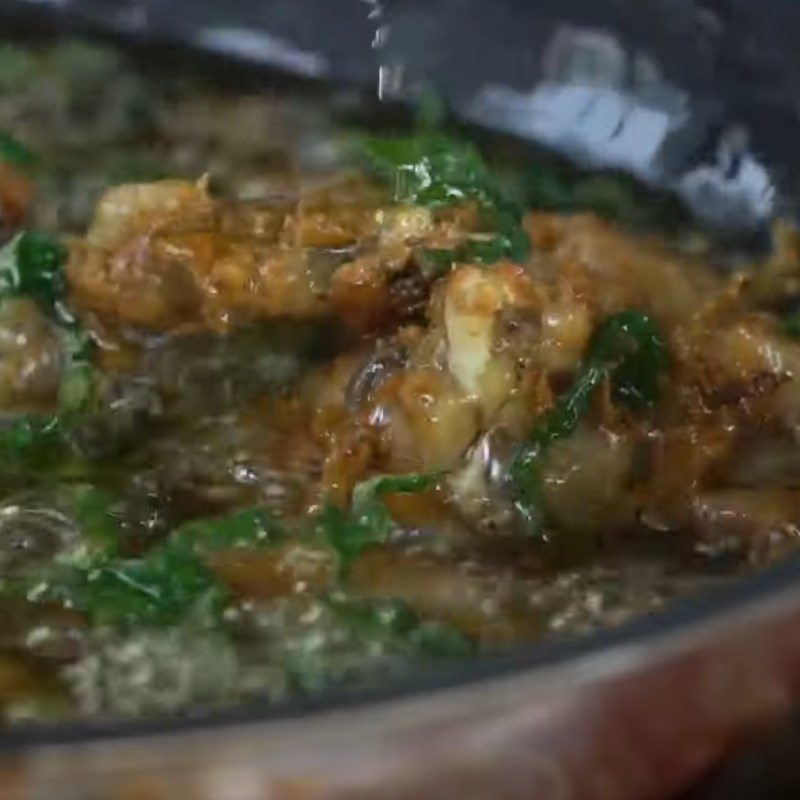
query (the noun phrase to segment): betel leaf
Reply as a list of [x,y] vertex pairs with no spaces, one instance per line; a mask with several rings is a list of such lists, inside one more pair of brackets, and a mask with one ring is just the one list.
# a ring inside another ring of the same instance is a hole
[[511,468],[511,476],[517,509],[531,531],[539,533],[543,526],[542,490],[540,466],[542,457],[553,443],[572,435],[587,412],[594,392],[607,379],[611,380],[614,399],[640,411],[657,401],[660,376],[667,367],[668,359],[666,344],[653,321],[646,314],[633,310],[626,310],[607,319],[597,330],[590,344],[589,353],[581,366],[571,387],[558,398],[553,408],[538,421],[527,441],[519,448]]

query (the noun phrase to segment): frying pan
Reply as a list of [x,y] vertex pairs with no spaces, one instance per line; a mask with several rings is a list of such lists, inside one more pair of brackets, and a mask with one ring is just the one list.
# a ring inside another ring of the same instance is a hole
[[[800,778],[784,765],[797,763],[797,725],[791,721],[800,696],[800,558],[610,631],[549,642],[528,650],[416,675],[378,690],[344,691],[276,706],[257,703],[222,713],[195,712],[190,718],[114,724],[81,723],[0,733],[0,798],[12,800],[165,800],[170,797],[203,800],[415,800],[422,798],[577,800],[655,800],[662,798],[798,797]],[[800,184],[798,91],[800,87],[800,8],[789,0],[755,4],[748,0],[549,0],[527,3],[510,0],[297,0],[198,2],[191,0],[23,0],[0,3],[0,18],[8,34],[81,32],[113,38],[126,45],[219,60],[220,69],[244,66],[266,84],[280,77],[350,87],[402,107],[433,84],[461,120],[555,149],[581,164],[627,170],[643,181],[678,194],[706,225],[728,236],[763,234],[773,214],[795,213]]]

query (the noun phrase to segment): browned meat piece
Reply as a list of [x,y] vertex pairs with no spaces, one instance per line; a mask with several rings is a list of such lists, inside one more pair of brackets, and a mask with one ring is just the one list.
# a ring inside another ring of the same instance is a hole
[[330,187],[307,191],[298,198],[269,205],[231,204],[212,198],[203,184],[172,181],[118,187],[105,192],[86,238],[74,244],[67,272],[74,301],[79,308],[100,318],[108,326],[132,326],[161,331],[200,327],[224,330],[242,321],[279,317],[306,319],[336,314],[359,329],[379,324],[397,303],[389,287],[390,278],[407,267],[414,247],[424,240],[441,241],[453,223],[436,223],[426,209],[383,208],[378,192],[367,185],[343,180]]
[[275,233],[283,228],[287,212],[277,207],[266,220],[248,211],[234,218],[209,196],[204,186],[167,180],[153,185],[126,186],[108,191],[99,204],[95,220],[85,240],[76,244],[67,270],[74,302],[81,308],[120,326],[131,325],[158,330],[172,330],[190,325],[226,329],[232,322],[259,316],[312,316],[324,313],[327,308],[321,294],[315,293],[309,270],[309,252],[293,245],[282,245]]
[[630,307],[648,311],[662,324],[669,327],[688,318],[724,286],[724,280],[710,270],[708,264],[681,256],[667,249],[657,241],[630,236],[592,215],[529,214],[525,224],[537,251],[539,271],[560,274],[570,283],[578,297],[588,303],[603,317]]
[[291,543],[272,549],[255,550],[251,549],[229,550],[211,554],[210,563],[213,572],[239,595],[262,600],[310,590],[323,590],[333,583],[337,564],[335,554],[321,546],[314,548],[297,543]]
[[330,486],[344,486],[345,495],[362,473],[378,462],[385,470],[453,469],[482,430],[503,422],[521,433],[532,418],[553,400],[550,391],[538,382],[543,341],[549,349],[554,331],[564,327],[565,346],[559,358],[579,358],[581,347],[573,349],[574,331],[567,323],[557,325],[544,337],[531,336],[532,329],[541,330],[540,319],[549,307],[547,291],[533,282],[522,267],[506,263],[490,267],[462,266],[439,282],[429,303],[427,328],[407,328],[372,352],[363,349],[342,357],[311,380],[306,390],[316,406],[319,432],[327,441],[330,453],[325,483]]

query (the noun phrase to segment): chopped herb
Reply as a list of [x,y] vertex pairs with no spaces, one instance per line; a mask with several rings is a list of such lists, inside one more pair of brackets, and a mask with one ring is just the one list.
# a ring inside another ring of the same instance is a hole
[[202,552],[235,548],[272,545],[278,543],[283,537],[283,532],[277,520],[261,509],[244,509],[224,517],[195,520],[183,525],[174,532],[173,537],[184,540],[197,550]]
[[475,649],[469,638],[452,628],[440,623],[425,622],[405,601],[394,598],[352,598],[332,594],[325,598],[326,606],[342,621],[364,641],[377,642],[390,642],[395,639],[398,646],[409,655],[437,658],[469,655]]
[[626,310],[608,319],[598,330],[590,347],[590,362],[604,364],[610,373],[615,400],[637,410],[653,406],[657,401],[659,393],[659,377],[668,367],[668,354],[665,341],[652,319],[645,314],[632,310]]
[[426,89],[421,94],[417,103],[416,114],[416,125],[421,130],[434,132],[441,129],[447,116],[447,106],[442,95],[430,89]]
[[418,623],[418,617],[407,604],[402,601],[392,598],[368,599],[356,599],[338,594],[332,594],[323,599],[326,605],[340,620],[345,622],[363,637],[372,639],[382,636],[402,636],[408,634]]
[[60,242],[45,234],[34,232],[22,232],[0,250],[0,297],[24,295],[35,299],[47,313],[62,323],[62,306],[66,293],[66,284],[62,268],[67,258],[67,250]]
[[524,192],[525,202],[529,207],[551,211],[572,211],[576,210],[573,185],[574,181],[570,181],[560,170],[551,166],[537,165],[531,165],[524,174]]
[[121,625],[132,624],[146,624],[161,625],[179,622],[186,613],[199,604],[205,604],[218,615],[223,608],[228,595],[185,539],[176,538],[153,550],[141,559],[113,560],[99,566],[88,573],[80,595],[82,609],[97,623]]
[[424,277],[429,280],[441,277],[445,275],[452,269],[454,265],[461,262],[457,249],[425,248],[419,250],[416,256],[417,262]]
[[117,548],[117,529],[111,498],[100,490],[85,488],[78,492],[73,501],[75,522],[81,527],[85,538],[100,545],[85,562],[63,565],[50,578],[47,593],[38,599],[67,598],[71,604],[87,613],[94,622],[112,625],[146,624],[159,625],[175,623],[200,604],[211,618],[219,619],[229,593],[203,561],[203,555],[214,550],[271,544],[280,534],[277,524],[268,514],[257,509],[239,511],[224,517],[192,521],[174,530],[167,539],[138,558],[121,558]]
[[91,403],[94,387],[94,372],[91,362],[92,343],[87,335],[79,329],[61,329],[61,339],[62,351],[65,356],[65,363],[62,369],[59,387],[59,412],[62,422],[67,418],[73,419],[84,413]]
[[124,561],[113,560],[100,566],[88,575],[83,598],[83,607],[95,618],[108,623],[134,623],[165,624],[176,622],[199,603],[215,618],[221,614],[229,593],[202,560],[203,554],[217,550],[247,546],[251,547],[272,544],[282,535],[274,519],[260,509],[247,509],[223,517],[191,521],[176,529],[163,544],[154,548],[141,558]]
[[510,260],[516,262],[522,262],[526,260],[530,250],[530,241],[527,234],[515,224],[508,226],[487,240],[473,240],[467,243],[457,250],[458,260],[464,263],[475,263],[492,264],[502,260]]
[[45,234],[24,231],[0,250],[0,299],[22,295],[33,298],[57,324],[65,359],[59,389],[59,411],[51,415],[28,415],[18,419],[0,433],[0,449],[7,457],[39,464],[55,460],[69,449],[69,438],[76,424],[90,403],[94,382],[91,360],[92,343],[66,304],[67,285],[63,270],[69,252],[59,241]]
[[800,339],[800,313],[796,312],[784,318],[782,328],[784,334],[791,338]]
[[460,246],[450,249],[426,249],[421,252],[422,262],[436,275],[445,274],[456,264],[493,264],[506,259],[517,262],[525,261],[529,253],[530,243],[526,233],[517,227],[509,226],[508,231],[485,237],[475,237]]
[[522,209],[504,198],[496,182],[477,149],[471,144],[440,135],[423,133],[414,136],[394,138],[385,137],[368,139],[364,145],[367,161],[374,172],[391,187],[393,200],[399,203],[444,207],[470,202],[476,202],[483,213],[489,236],[484,240],[473,240],[451,251],[435,251],[438,265],[448,267],[457,262],[477,262],[490,264],[507,258],[517,261],[525,260],[530,250],[530,241],[521,227]]
[[54,414],[30,414],[17,418],[6,428],[0,431],[0,451],[7,458],[17,461],[24,461],[31,465],[42,465],[55,462],[70,451],[71,434],[92,400],[94,384],[94,373],[90,361],[90,342],[80,329],[61,328],[60,334],[65,360],[59,383],[58,412]]
[[66,441],[64,431],[57,416],[37,415],[29,414],[16,419],[6,428],[0,430],[0,450],[5,458],[15,461],[25,460],[37,465],[57,459],[63,454]]
[[473,200],[483,205],[492,205],[496,199],[490,175],[479,152],[472,144],[436,134],[420,134],[407,137],[374,137],[365,141],[364,148],[367,162],[374,172],[390,186],[393,200],[398,203],[443,207],[450,206]]
[[433,473],[421,474],[389,475],[374,477],[359,484],[354,490],[351,515],[377,536],[385,537],[390,533],[393,525],[388,509],[382,501],[382,497],[388,494],[415,494],[433,488],[440,476]]
[[342,572],[346,572],[349,567],[368,546],[384,541],[382,536],[350,514],[331,504],[326,504],[315,519],[314,531],[315,535],[330,545],[339,556]]
[[316,534],[330,544],[338,553],[344,571],[369,546],[385,542],[391,533],[394,526],[390,513],[382,500],[383,496],[396,493],[405,494],[422,492],[434,486],[439,477],[436,473],[377,476],[359,484],[354,491],[352,507],[349,513],[329,504],[323,508],[316,521]]
[[554,442],[571,436],[587,412],[594,392],[605,380],[610,378],[615,399],[638,410],[653,405],[657,400],[659,376],[667,366],[666,345],[652,320],[644,313],[628,310],[609,318],[598,330],[593,338],[588,357],[580,368],[573,384],[557,401],[554,407],[537,424],[528,440],[518,451],[511,469],[516,507],[532,531],[540,532],[543,524],[542,511],[542,487],[539,469],[542,456]]
[[118,545],[119,533],[119,525],[114,513],[114,499],[110,494],[92,486],[79,486],[75,488],[71,502],[73,519],[80,530],[84,540],[99,551],[106,554],[115,553]]
[[38,164],[38,158],[26,147],[13,137],[5,133],[0,132],[0,160],[10,165],[20,167],[27,171]]

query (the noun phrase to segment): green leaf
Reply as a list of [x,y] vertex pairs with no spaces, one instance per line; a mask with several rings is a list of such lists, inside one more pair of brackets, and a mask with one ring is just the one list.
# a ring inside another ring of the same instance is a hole
[[28,171],[34,167],[39,163],[39,159],[26,147],[16,139],[8,134],[0,132],[0,160],[12,165],[21,167]]
[[666,344],[657,327],[650,317],[637,311],[628,310],[615,315],[604,323],[597,332],[591,345],[590,361],[610,370],[615,400],[638,410],[650,407],[658,400],[660,375],[668,368],[668,353]]
[[490,177],[478,150],[470,143],[435,134],[422,134],[408,137],[372,137],[363,142],[368,166],[390,186],[393,200],[398,203],[437,206],[449,206],[472,200],[490,204],[493,198]]
[[445,275],[452,269],[454,265],[461,262],[461,256],[460,248],[449,249],[435,248],[428,248],[419,250],[416,255],[418,263],[424,276],[430,279],[441,277]]
[[376,675],[403,674],[412,663],[462,657],[473,653],[475,648],[472,642],[456,630],[441,624],[422,620],[410,607],[400,600],[383,597],[369,598],[357,597],[338,591],[321,597],[314,606],[314,614],[303,614],[308,620],[301,638],[288,638],[276,643],[277,655],[282,662],[288,681],[295,691],[305,693],[344,683],[351,684]]
[[594,392],[607,378],[611,379],[615,399],[639,411],[652,405],[657,401],[660,376],[667,366],[668,357],[666,345],[653,321],[644,313],[628,309],[608,319],[597,330],[590,344],[589,353],[570,388],[558,398],[553,408],[538,421],[526,443],[519,448],[511,468],[511,474],[516,508],[532,532],[539,534],[543,526],[542,491],[540,469],[541,459],[552,443],[572,435],[587,412]]
[[335,550],[339,557],[342,571],[344,573],[368,546],[381,542],[381,537],[374,532],[371,527],[362,523],[358,519],[332,504],[326,504],[315,518],[314,525],[314,536],[326,542]]
[[65,432],[57,416],[39,415],[26,415],[16,419],[6,428],[0,430],[0,450],[5,458],[14,461],[24,461],[32,466],[42,466],[46,463],[52,463],[63,456],[67,442]]
[[34,232],[22,232],[0,250],[0,296],[26,295],[38,301],[44,310],[61,323],[61,309],[66,293],[66,282],[63,272],[63,267],[67,259],[68,253],[66,249],[60,242],[45,234]]
[[354,598],[331,594],[324,599],[325,605],[363,641],[375,644],[394,644],[398,651],[410,657],[436,658],[450,658],[470,655],[475,649],[469,638],[457,630],[442,623],[425,621],[405,602],[396,598]]
[[568,211],[575,210],[575,203],[573,187],[562,171],[555,167],[537,164],[529,167],[526,171],[524,177],[526,205],[532,208],[554,211]]
[[791,338],[800,339],[800,313],[796,312],[784,318],[782,328],[784,334]]
[[57,240],[45,234],[24,231],[0,250],[0,298],[23,295],[36,300],[42,309],[57,323],[65,362],[59,386],[59,411],[52,415],[31,415],[18,419],[8,428],[0,433],[0,450],[6,457],[38,465],[55,462],[68,451],[71,432],[91,402],[94,389],[94,372],[91,364],[92,342],[66,305],[67,286],[63,268],[68,256],[67,249]]
[[337,617],[358,633],[363,639],[374,639],[384,637],[407,636],[418,624],[418,617],[404,601],[392,598],[355,598],[332,594],[324,598],[325,605],[335,613]]
[[39,67],[37,56],[27,47],[3,41],[0,45],[0,90],[6,94],[11,93],[17,94],[22,86],[29,85],[36,80]]
[[469,637],[455,628],[439,622],[422,622],[409,634],[408,639],[410,646],[415,653],[424,658],[432,659],[453,658],[465,658],[475,654],[476,647]]
[[357,485],[354,490],[352,504],[352,515],[359,523],[370,531],[374,537],[385,538],[391,531],[393,523],[388,510],[381,499],[387,494],[413,494],[425,491],[433,487],[441,476],[437,473],[425,473],[423,474],[384,475],[371,478]]
[[487,229],[487,239],[471,241],[452,251],[434,251],[432,258],[441,268],[457,262],[490,264],[507,258],[516,261],[526,260],[530,250],[530,240],[521,227],[522,209],[507,201],[500,192],[497,182],[474,145],[438,134],[422,133],[411,137],[374,137],[366,140],[363,147],[368,165],[390,188],[394,202],[440,207],[446,207],[470,201],[476,202],[483,212]]
[[112,560],[89,572],[82,593],[82,607],[95,623],[121,625],[160,625],[176,623],[201,601],[220,615],[228,595],[188,544],[180,540],[173,540],[166,545],[155,549],[143,558],[124,561]]
[[398,493],[405,494],[422,492],[434,486],[439,477],[438,474],[379,475],[361,483],[354,489],[351,509],[349,513],[329,504],[324,507],[315,521],[315,535],[327,542],[338,553],[344,572],[367,547],[385,542],[395,527],[390,512],[381,499],[387,494]]
[[114,498],[106,492],[93,486],[86,485],[75,487],[71,502],[73,519],[80,530],[83,538],[96,549],[100,552],[106,554],[115,554],[118,545],[119,525],[113,509],[114,505]]
[[259,546],[269,546],[279,543],[284,537],[284,532],[277,521],[263,509],[245,509],[223,517],[194,520],[183,525],[174,532],[173,536],[200,552],[209,552],[217,550]]
[[644,212],[640,202],[641,198],[637,198],[634,188],[620,177],[604,175],[587,177],[576,184],[573,193],[573,200],[575,208],[588,211],[592,211],[604,219],[634,223],[640,221]]
[[432,89],[428,88],[421,93],[418,101],[416,111],[416,124],[418,129],[433,132],[440,130],[447,116],[447,106],[442,95]]
[[228,599],[228,592],[202,560],[204,555],[215,550],[243,547],[267,546],[276,542],[282,533],[275,520],[259,509],[242,510],[227,516],[191,521],[174,530],[166,540],[138,558],[121,558],[117,548],[117,525],[110,496],[92,487],[82,487],[72,498],[73,514],[84,535],[95,548],[86,561],[63,566],[47,578],[48,591],[36,599],[63,599],[87,613],[94,623],[112,625],[165,625],[177,622],[201,604],[207,615],[218,620]]

